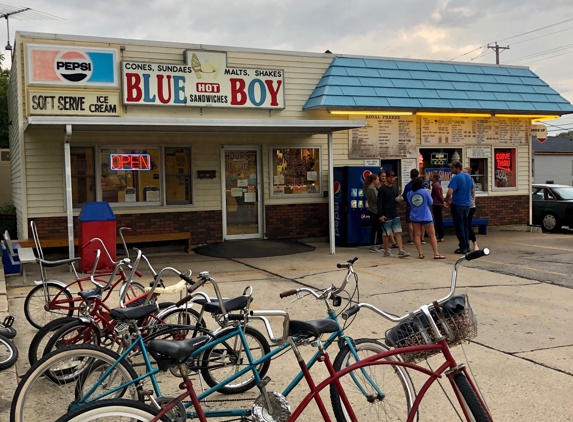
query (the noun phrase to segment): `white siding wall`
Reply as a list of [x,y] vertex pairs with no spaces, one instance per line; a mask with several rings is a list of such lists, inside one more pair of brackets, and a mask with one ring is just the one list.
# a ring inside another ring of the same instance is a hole
[[552,180],[556,184],[573,185],[573,154],[563,155],[543,155],[535,154],[534,159],[534,183],[545,183]]

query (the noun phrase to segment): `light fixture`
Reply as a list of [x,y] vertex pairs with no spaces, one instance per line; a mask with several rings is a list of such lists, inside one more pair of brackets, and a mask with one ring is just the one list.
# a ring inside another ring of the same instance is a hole
[[429,112],[417,112],[416,115],[421,116],[429,116],[450,117],[491,117],[491,114],[481,113],[451,113]]
[[336,110],[334,111],[329,111],[330,114],[341,115],[373,115],[396,116],[407,116],[414,114],[411,112],[384,111],[375,111],[377,112],[369,111],[352,111]]
[[548,120],[555,119],[560,117],[562,116],[556,115],[537,115],[515,114],[495,114],[495,117],[506,118],[527,118],[532,119],[532,122],[543,120]]

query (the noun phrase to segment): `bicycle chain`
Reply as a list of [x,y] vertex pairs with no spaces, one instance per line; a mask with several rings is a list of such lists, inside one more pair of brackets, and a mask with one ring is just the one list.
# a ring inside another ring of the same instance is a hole
[[[251,397],[253,398],[237,398],[215,399],[211,399],[207,401],[207,403],[222,402],[235,402],[246,401],[255,402],[253,401],[257,398],[255,397]],[[222,421],[220,422],[254,422],[253,418],[247,417],[238,417],[240,418],[235,418]],[[191,404],[191,402],[189,401],[185,401],[182,403],[187,404]]]

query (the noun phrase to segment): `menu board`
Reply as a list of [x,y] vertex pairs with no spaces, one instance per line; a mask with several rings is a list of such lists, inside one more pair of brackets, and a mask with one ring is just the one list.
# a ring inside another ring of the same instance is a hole
[[480,145],[484,144],[509,145],[527,144],[529,137],[530,124],[529,119],[517,118],[498,118],[446,117],[429,117],[421,117],[421,138],[422,144],[443,145],[475,144]]
[[382,115],[370,115],[361,117],[367,122],[365,127],[351,130],[349,138],[349,158],[356,158],[363,159],[384,157],[385,158],[403,158],[416,157],[416,116],[386,116]]
[[529,139],[530,123],[529,119],[509,118],[498,118],[499,130],[499,137],[498,144],[505,145],[512,145],[527,144]]

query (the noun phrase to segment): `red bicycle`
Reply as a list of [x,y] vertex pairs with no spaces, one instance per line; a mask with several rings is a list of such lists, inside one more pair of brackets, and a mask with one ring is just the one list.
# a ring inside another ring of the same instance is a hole
[[[102,298],[103,302],[107,301],[111,294],[118,285],[124,285],[127,278],[123,268],[115,272],[104,272],[96,273],[97,261],[91,275],[79,278],[74,263],[81,258],[71,258],[54,261],[45,260],[35,224],[31,221],[30,226],[38,256],[37,261],[40,267],[41,281],[35,281],[36,286],[28,294],[24,303],[24,311],[26,318],[30,324],[39,329],[55,319],[72,315],[85,309],[85,300],[80,296],[73,298],[72,290],[86,291],[93,286],[97,289],[105,289],[106,295]],[[75,276],[75,281],[66,284],[58,280],[48,279],[45,268],[52,268],[62,265],[69,265]],[[144,292],[144,287],[138,283],[132,283],[128,297],[132,298]],[[123,231],[131,231],[129,227],[121,227],[119,230],[127,255],[123,262],[124,266],[129,267],[130,262],[127,248],[123,239]],[[113,261],[101,239],[93,238],[82,247],[99,240],[109,260],[117,266],[118,262]],[[137,271],[135,274],[141,277],[141,273]],[[105,277],[111,277],[107,281]]]

